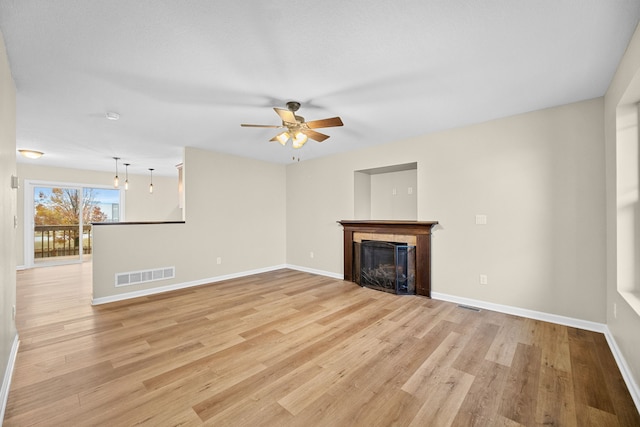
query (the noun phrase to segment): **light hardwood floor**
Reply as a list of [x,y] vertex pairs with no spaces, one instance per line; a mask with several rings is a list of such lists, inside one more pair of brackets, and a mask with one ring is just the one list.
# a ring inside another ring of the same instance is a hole
[[6,426],[150,425],[280,426],[640,426],[640,418],[602,334],[486,311],[475,312],[450,303],[413,296],[396,296],[360,287],[352,283],[290,270],[282,270],[159,295],[99,306],[91,307],[90,264],[35,269],[18,272],[18,328],[21,341],[4,422]]

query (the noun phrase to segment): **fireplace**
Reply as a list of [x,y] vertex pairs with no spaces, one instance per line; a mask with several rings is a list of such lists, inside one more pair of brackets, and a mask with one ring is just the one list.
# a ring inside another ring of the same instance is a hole
[[405,221],[383,220],[343,220],[338,221],[344,229],[343,246],[343,257],[344,279],[361,284],[360,260],[362,243],[369,240],[381,242],[389,242],[393,245],[412,246],[414,255],[409,254],[410,259],[414,260],[413,284],[415,288],[415,294],[430,297],[431,285],[431,228],[439,223],[435,221]]
[[415,246],[400,243],[377,241],[364,241],[359,244],[360,248],[359,267],[356,267],[359,273],[357,277],[361,286],[367,287],[390,293],[405,295],[415,294]]

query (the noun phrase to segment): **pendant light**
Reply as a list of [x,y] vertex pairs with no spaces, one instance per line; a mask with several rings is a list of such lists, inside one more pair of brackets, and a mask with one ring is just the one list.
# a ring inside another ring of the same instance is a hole
[[129,189],[128,174],[128,166],[130,166],[130,163],[124,163],[126,169],[125,176],[125,190],[127,190]]
[[120,160],[120,158],[118,157],[113,157],[113,158],[115,161],[116,165],[115,172],[115,176],[113,182],[114,187],[117,188],[118,188],[119,184],[118,169],[118,160]]
[[153,168],[149,168],[150,174],[150,178],[149,193],[153,194],[153,184],[152,180],[153,176]]

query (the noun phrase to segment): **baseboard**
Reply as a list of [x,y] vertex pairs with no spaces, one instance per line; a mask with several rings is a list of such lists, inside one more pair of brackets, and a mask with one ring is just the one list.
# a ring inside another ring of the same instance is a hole
[[28,268],[24,265],[17,265],[16,268],[17,272],[18,271],[26,270]]
[[184,282],[170,285],[123,293],[111,296],[94,298],[92,300],[92,305],[98,305],[152,295],[167,292],[198,286],[209,284],[226,280],[234,279],[281,269],[289,267],[282,265],[278,265],[269,267],[236,273],[197,280],[188,282]]
[[340,280],[344,280],[344,275],[327,271],[314,269],[296,265],[286,264],[286,268],[303,272],[324,276]]
[[631,374],[631,371],[614,338],[606,324],[588,321],[531,310],[514,307],[440,293],[436,292],[432,292],[431,297],[435,299],[466,305],[527,318],[549,322],[591,331],[603,333],[605,337],[623,378],[634,402],[640,412],[640,389]]
[[637,409],[640,413],[640,389],[638,385],[635,381],[631,373],[631,371],[622,353],[608,327],[606,327],[606,331],[604,334],[607,341],[618,366]]
[[0,401],[1,405],[0,410],[0,425],[2,425],[9,394],[12,376],[18,351],[19,343],[19,337],[16,332],[12,346],[6,369],[4,375],[4,377],[0,391]]
[[489,310],[547,322],[559,324],[596,332],[605,333],[607,329],[605,324],[594,322],[547,313],[510,306],[492,303],[484,301],[450,295],[437,292],[431,292],[431,298],[476,307]]

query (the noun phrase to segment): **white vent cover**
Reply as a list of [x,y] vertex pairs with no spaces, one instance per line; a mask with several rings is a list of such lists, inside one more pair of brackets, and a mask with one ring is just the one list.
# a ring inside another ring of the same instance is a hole
[[175,267],[166,267],[162,268],[122,273],[117,273],[115,276],[115,286],[117,287],[126,286],[143,283],[167,279],[174,278],[175,276]]

